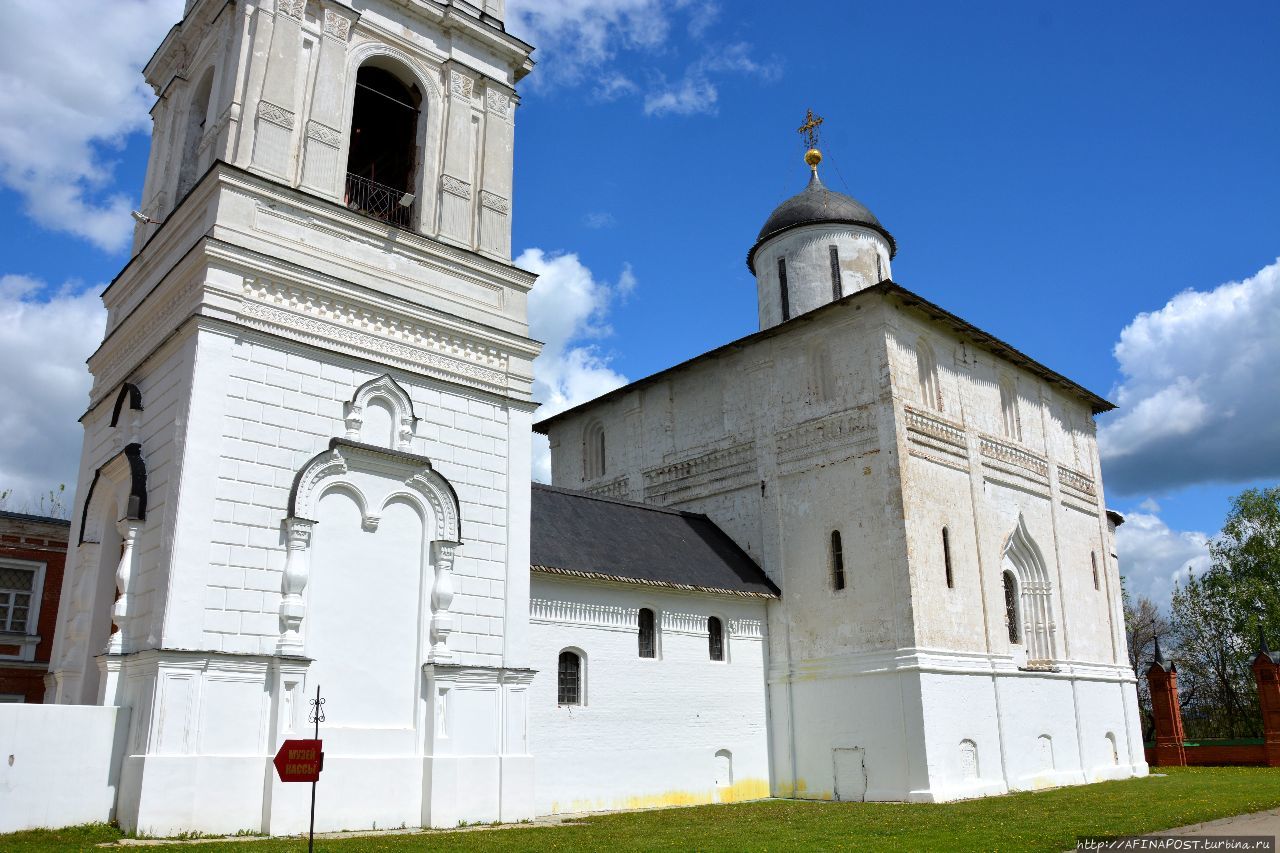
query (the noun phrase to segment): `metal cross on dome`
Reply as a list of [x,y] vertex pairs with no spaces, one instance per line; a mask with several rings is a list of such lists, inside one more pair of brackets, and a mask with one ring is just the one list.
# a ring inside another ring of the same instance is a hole
[[818,139],[818,129],[824,123],[824,118],[820,116],[816,116],[811,109],[807,109],[805,121],[797,130],[805,139],[806,147],[812,149],[817,147]]

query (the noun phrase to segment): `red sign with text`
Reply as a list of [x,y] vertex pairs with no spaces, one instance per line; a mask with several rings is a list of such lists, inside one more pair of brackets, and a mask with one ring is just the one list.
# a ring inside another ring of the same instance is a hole
[[323,762],[322,741],[318,739],[295,739],[285,741],[276,755],[273,762],[281,782],[318,782]]

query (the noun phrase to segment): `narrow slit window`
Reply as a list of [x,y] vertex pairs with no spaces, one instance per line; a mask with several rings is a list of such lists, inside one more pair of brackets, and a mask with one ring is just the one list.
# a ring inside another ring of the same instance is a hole
[[1096,552],[1091,552],[1091,560],[1093,585],[1095,590],[1100,590],[1100,580]]
[[840,265],[838,247],[830,244],[829,249],[833,300],[839,300],[842,296]]
[[572,651],[564,651],[559,654],[558,669],[558,705],[581,705],[581,658]]
[[883,281],[884,279],[882,258],[877,251],[876,257],[877,277],[878,281]]
[[1005,611],[1009,643],[1018,645],[1020,638],[1017,597],[1017,583],[1012,572],[1004,571],[1003,576],[1003,587],[1005,603]]
[[646,608],[641,608],[638,614],[638,657],[651,659],[656,657],[656,636],[655,615],[653,610]]
[[947,527],[942,527],[942,542],[944,561],[946,584],[948,588],[954,588],[954,581],[950,546],[949,541],[949,531]]
[[713,616],[708,618],[708,628],[709,656],[712,661],[724,661],[724,641],[723,622],[718,618]]
[[791,315],[787,274],[785,258],[778,258],[778,271],[782,320],[786,321],[790,319]]
[[832,531],[830,538],[832,577],[832,585],[835,590],[841,590],[845,588],[846,580],[843,559],[842,539],[839,531]]

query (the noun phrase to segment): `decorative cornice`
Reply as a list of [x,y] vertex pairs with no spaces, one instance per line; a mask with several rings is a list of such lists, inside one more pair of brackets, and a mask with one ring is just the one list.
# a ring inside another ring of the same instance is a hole
[[258,103],[258,116],[263,120],[286,129],[292,130],[295,124],[295,115],[292,111],[263,100]]
[[325,347],[354,348],[375,356],[374,360],[389,359],[410,370],[436,375],[456,381],[477,381],[501,387],[505,386],[507,359],[505,355],[479,342],[453,335],[410,318],[395,315],[349,300],[336,299],[307,290],[261,279],[246,279],[239,314],[247,325],[265,330],[294,332],[309,342]]

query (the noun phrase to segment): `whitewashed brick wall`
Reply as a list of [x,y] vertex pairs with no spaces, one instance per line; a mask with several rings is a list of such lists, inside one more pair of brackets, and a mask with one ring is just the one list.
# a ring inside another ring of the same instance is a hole
[[[764,600],[722,595],[695,594],[622,584],[574,581],[535,574],[532,585],[531,632],[532,665],[538,670],[530,695],[530,747],[536,759],[537,812],[550,813],[726,801],[767,795],[769,776],[762,630],[766,607]],[[585,653],[584,676],[585,703],[579,706],[557,706],[557,667],[559,652],[571,648]],[[657,659],[639,658],[636,613],[643,606],[654,610],[660,627]],[[712,614],[722,619],[726,630],[726,662],[710,661],[705,619]],[[717,785],[717,751],[732,753],[732,785]]]
[[[221,455],[214,497],[214,534],[210,549],[202,641],[212,650],[264,654],[273,652],[280,630],[278,615],[285,553],[281,530],[295,473],[334,438],[345,436],[344,407],[361,384],[383,373],[352,360],[248,335],[234,345],[219,451]],[[450,609],[460,617],[448,642],[466,664],[501,664],[506,563],[507,462],[507,409],[500,404],[440,383],[397,373],[395,378],[410,393],[419,422],[410,452],[429,457],[436,469],[453,484],[461,501],[463,548],[455,566],[457,594]]]

